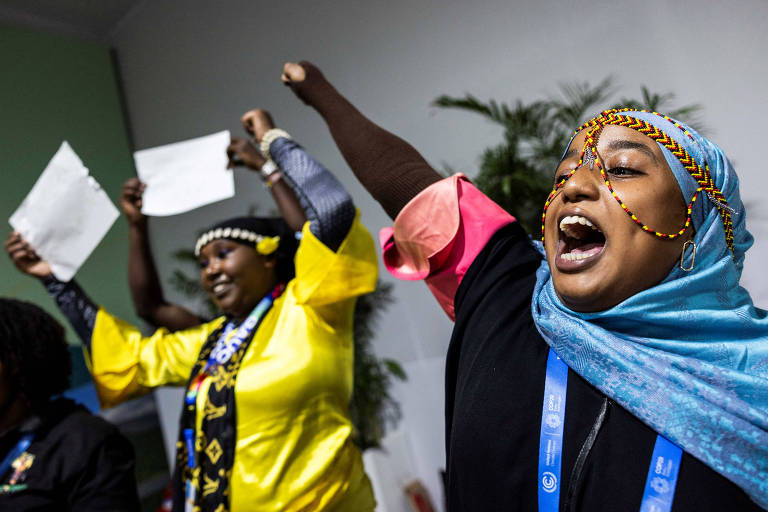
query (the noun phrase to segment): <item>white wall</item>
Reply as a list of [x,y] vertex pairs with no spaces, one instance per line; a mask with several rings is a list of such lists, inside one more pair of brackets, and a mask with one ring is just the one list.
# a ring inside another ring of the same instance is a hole
[[[724,2],[685,0],[675,2],[553,1],[512,2],[497,0],[473,4],[456,0],[433,2],[415,0],[310,2],[188,1],[143,2],[120,24],[113,35],[137,149],[188,138],[228,128],[237,133],[239,114],[256,105],[271,109],[277,122],[341,177],[363,211],[363,221],[374,231],[389,223],[385,214],[355,182],[318,116],[291,95],[278,80],[284,60],[307,59],[319,65],[338,88],[375,121],[412,142],[438,168],[447,163],[472,175],[481,149],[498,142],[500,130],[465,113],[432,109],[429,102],[442,92],[457,95],[470,92],[481,98],[530,100],[556,92],[558,82],[597,81],[612,73],[623,87],[620,94],[637,97],[641,83],[656,91],[676,91],[680,103],[703,103],[710,135],[729,153],[741,175],[743,196],[750,209],[750,227],[758,241],[747,259],[743,282],[759,304],[768,305],[768,278],[758,269],[768,253],[768,209],[760,202],[765,191],[760,178],[765,175],[761,122],[768,117],[766,54],[768,38],[763,22],[768,16],[768,1]],[[415,468],[437,502],[441,497],[436,470],[443,465],[442,366],[451,326],[420,283],[397,283],[397,304],[390,308],[375,344],[379,354],[403,361],[412,380],[395,390],[405,413],[401,429],[407,432]],[[238,198],[178,217],[153,221],[153,243],[165,276],[174,265],[164,256],[179,246],[190,246],[198,229],[218,219],[245,212],[254,200],[266,210],[271,204],[256,177],[243,175],[238,178]]]

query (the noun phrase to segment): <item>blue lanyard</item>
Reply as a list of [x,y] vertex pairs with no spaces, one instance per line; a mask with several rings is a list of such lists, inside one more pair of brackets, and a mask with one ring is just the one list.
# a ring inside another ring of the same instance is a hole
[[229,337],[234,327],[233,322],[229,322],[220,336],[209,357],[204,371],[207,371],[214,366],[223,364],[227,362],[249,336],[260,321],[262,316],[273,304],[276,292],[271,292],[261,299],[261,300],[237,330],[237,332],[230,339]]
[[[209,374],[212,368],[227,362],[258,325],[263,316],[270,309],[275,299],[283,292],[283,285],[279,285],[261,300],[231,338],[229,337],[234,328],[234,322],[228,322],[210,354],[204,368],[193,380],[185,396],[185,404],[190,406],[194,404],[203,381]],[[188,468],[195,468],[195,450],[194,429],[188,428],[183,431],[188,458]]]
[[682,453],[681,449],[663,436],[657,435],[647,477],[640,512],[667,512],[671,510],[679,471]]
[[557,511],[559,507],[561,465],[562,461],[563,431],[565,415],[566,396],[568,367],[550,348],[547,360],[546,374],[539,449],[538,490],[539,512]]
[[[539,450],[538,477],[538,512],[557,512],[559,508],[559,499],[561,484],[561,468],[568,367],[551,348],[548,353]],[[639,512],[670,512],[672,504],[683,450],[659,434],[655,442]]]
[[0,464],[0,478],[4,477],[4,476],[10,468],[12,464],[30,445],[34,436],[31,432],[22,436],[18,442],[14,447],[7,455]]

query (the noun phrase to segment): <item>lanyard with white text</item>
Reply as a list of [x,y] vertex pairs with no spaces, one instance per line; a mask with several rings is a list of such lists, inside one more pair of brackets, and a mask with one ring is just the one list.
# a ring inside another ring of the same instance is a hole
[[185,404],[190,405],[194,404],[203,381],[214,367],[227,362],[259,324],[263,316],[270,309],[275,299],[283,292],[283,285],[279,285],[263,298],[241,324],[233,336],[229,337],[234,329],[234,322],[228,322],[213,348],[203,369],[191,382],[185,397]]
[[538,503],[540,512],[555,512],[559,510],[560,481],[562,457],[563,435],[565,412],[568,367],[550,348],[547,361],[544,396],[542,414],[539,451],[538,486]]
[[28,448],[32,441],[33,437],[32,432],[27,434],[23,435],[16,445],[10,451],[0,464],[0,479],[4,476],[11,467],[14,461]]
[[229,336],[234,327],[232,322],[228,323],[212,351],[210,355],[204,371],[206,372],[214,366],[226,363],[250,335],[259,323],[262,317],[272,305],[275,299],[282,291],[282,285],[280,285],[271,292],[261,299],[261,300],[239,327],[234,335],[230,338]]
[[[548,353],[539,450],[538,477],[538,512],[558,512],[559,505],[562,453],[568,366],[550,349]],[[639,512],[670,512],[679,471],[682,452],[680,448],[659,434],[656,439]]]

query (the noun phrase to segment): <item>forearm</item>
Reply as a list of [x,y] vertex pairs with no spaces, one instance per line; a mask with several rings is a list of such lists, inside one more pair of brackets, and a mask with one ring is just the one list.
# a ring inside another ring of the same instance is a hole
[[273,197],[277,205],[281,215],[288,225],[295,231],[300,231],[307,220],[307,217],[296,194],[286,180],[281,178],[274,181],[270,188]]
[[348,164],[362,184],[382,206],[391,218],[395,218],[404,205],[422,190],[442,178],[409,143],[378,126],[365,117],[328,82],[316,68],[305,66],[307,77],[305,81],[292,85],[300,97],[323,117],[338,147]]
[[129,255],[128,272],[129,286],[135,310],[138,316],[156,327],[165,327],[173,331],[190,327],[199,324],[200,320],[197,316],[180,306],[168,303],[165,299],[163,294],[159,276],[152,256],[146,220],[142,222],[129,224]]
[[152,311],[164,301],[156,268],[152,257],[146,220],[142,222],[129,224],[129,251],[128,274],[129,286],[135,310],[138,316],[148,321],[152,321]]
[[65,283],[59,280],[52,274],[40,279],[48,292],[54,299],[59,308],[68,320],[86,347],[90,352],[92,335],[98,310],[98,308],[74,280]]
[[317,238],[334,251],[340,246],[353,222],[355,214],[355,209],[351,198],[345,188],[328,170],[313,158],[300,146],[290,138],[280,137],[269,143],[268,152],[282,170],[284,176],[281,180],[288,184],[297,198],[310,225],[310,229]]

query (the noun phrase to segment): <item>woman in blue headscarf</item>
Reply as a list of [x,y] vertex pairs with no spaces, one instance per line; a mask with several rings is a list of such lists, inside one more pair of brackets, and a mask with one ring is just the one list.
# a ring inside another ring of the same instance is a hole
[[424,280],[455,324],[447,357],[446,392],[447,497],[450,510],[639,510],[644,511],[757,510],[768,505],[768,319],[739,284],[745,252],[751,244],[734,170],[719,147],[684,125],[661,114],[631,110],[606,111],[579,127],[565,151],[542,215],[542,242],[532,242],[514,218],[477,190],[462,174],[442,179],[410,145],[367,120],[310,63],[285,64],[283,80],[325,119],[339,148],[360,181],[395,220],[394,228],[381,231],[385,262],[395,277]]

